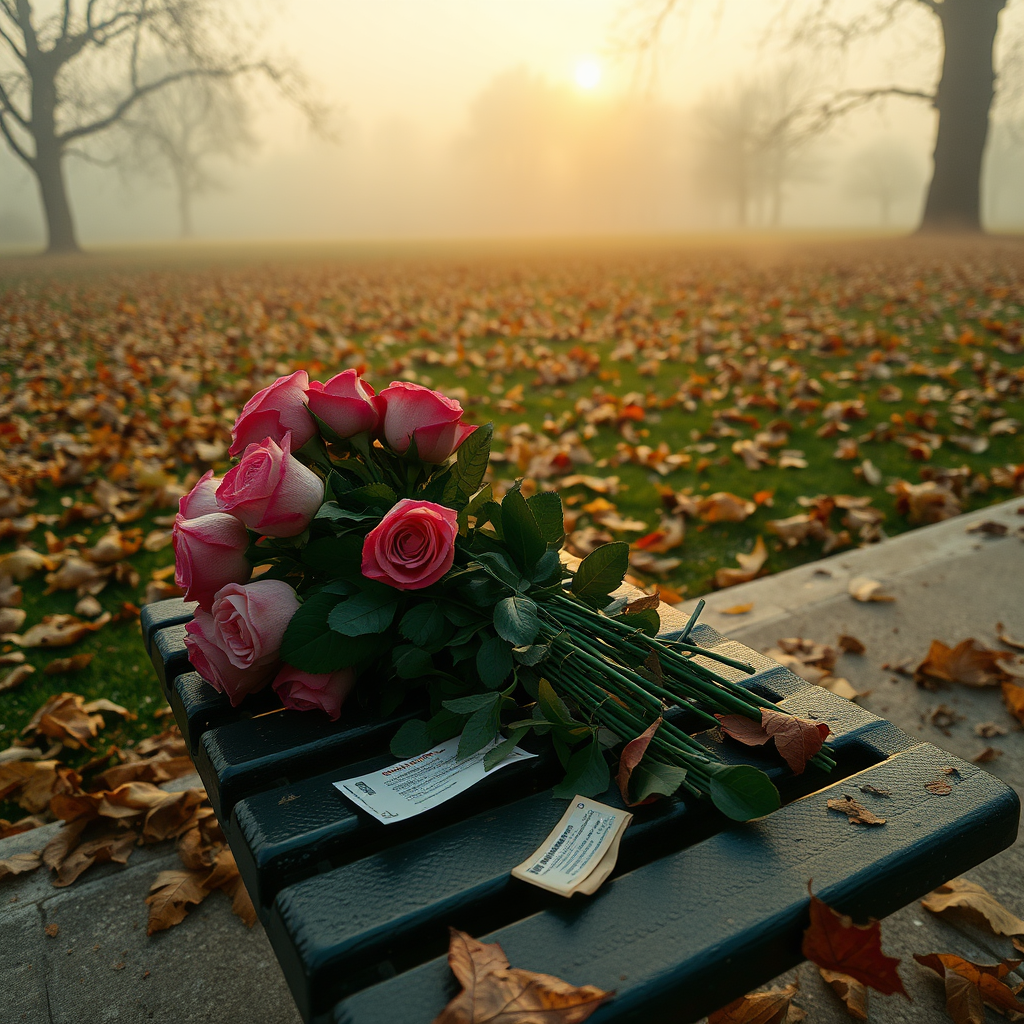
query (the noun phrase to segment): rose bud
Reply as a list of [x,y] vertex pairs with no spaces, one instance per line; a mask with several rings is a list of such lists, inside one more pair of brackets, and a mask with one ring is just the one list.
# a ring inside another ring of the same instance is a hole
[[284,664],[271,684],[285,707],[295,710],[320,710],[326,713],[332,721],[337,721],[343,703],[355,684],[355,672],[350,668],[324,674],[311,674]]
[[393,382],[381,392],[377,400],[383,409],[383,435],[389,446],[397,453],[404,454],[409,448],[411,441],[415,436],[417,456],[425,462],[438,464],[444,462],[477,427],[462,422],[463,411],[460,403],[425,387],[407,382]]
[[211,609],[214,626],[214,640],[235,668],[245,669],[276,662],[285,630],[300,604],[293,588],[281,580],[258,580],[246,585],[229,584],[218,591]]
[[222,479],[214,477],[212,470],[208,470],[197,482],[190,492],[179,499],[179,514],[186,519],[193,519],[206,514],[223,511],[216,499],[216,491]]
[[279,443],[289,431],[293,437],[293,450],[297,450],[315,435],[316,427],[305,406],[308,375],[303,369],[286,376],[280,377],[272,384],[253,395],[243,408],[232,429],[232,442],[228,453],[234,456],[244,451],[248,445],[259,442],[269,436]]
[[311,382],[306,392],[309,410],[328,426],[342,439],[376,429],[379,421],[379,414],[374,399],[375,394],[373,388],[359,377],[353,368],[338,374],[325,383]]
[[314,517],[324,499],[325,488],[321,478],[291,455],[291,435],[286,433],[282,446],[268,436],[259,444],[250,444],[239,464],[228,472],[218,488],[216,496],[224,511],[231,513],[253,530],[270,537],[289,537],[299,535]]
[[378,525],[366,536],[362,551],[361,571],[363,575],[401,590],[420,589],[435,584],[453,565],[455,538],[458,532],[457,515],[455,510],[430,502],[403,498],[395,504]]
[[187,625],[184,641],[192,667],[215,689],[228,695],[232,706],[237,706],[245,696],[262,688],[272,679],[277,669],[277,662],[273,660],[243,669],[234,666],[217,642],[214,620],[210,613],[199,610]]
[[209,610],[217,592],[228,583],[243,584],[252,576],[252,566],[244,554],[249,544],[249,536],[243,524],[234,516],[221,512],[214,512],[190,519],[176,515],[172,531],[172,541],[175,559],[175,583],[185,591],[185,601],[198,601],[203,610]]

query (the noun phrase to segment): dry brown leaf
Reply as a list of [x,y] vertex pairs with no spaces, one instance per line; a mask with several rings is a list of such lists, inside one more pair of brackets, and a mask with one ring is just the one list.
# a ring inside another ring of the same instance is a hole
[[105,613],[93,622],[86,622],[73,615],[67,614],[44,615],[43,621],[29,628],[24,634],[9,634],[3,638],[24,648],[69,646],[79,641],[89,634],[103,627],[111,618],[110,613]]
[[93,823],[83,818],[65,825],[45,847],[42,854],[44,863],[56,872],[54,887],[65,887],[71,884],[93,864],[109,862],[125,864],[129,858],[138,838],[136,833],[104,823]]
[[756,539],[753,549],[749,554],[740,553],[735,556],[740,569],[728,568],[717,569],[715,576],[715,587],[721,589],[742,583],[748,582],[756,577],[766,562],[768,554],[763,538],[759,535]]
[[775,740],[777,750],[795,775],[802,774],[808,761],[818,753],[830,731],[829,727],[826,723],[809,720],[770,709],[761,708],[762,726],[770,737]]
[[39,815],[30,815],[13,822],[0,818],[0,839],[30,831],[49,823],[47,819]]
[[952,791],[952,786],[946,781],[942,779],[936,779],[925,784],[925,789],[934,795],[949,795]]
[[850,824],[877,825],[882,825],[886,824],[886,819],[879,817],[848,795],[844,795],[841,799],[837,798],[827,799],[827,805],[828,809],[836,812],[846,814]]
[[158,784],[191,774],[194,770],[193,761],[186,755],[171,757],[161,752],[153,757],[117,765],[107,769],[93,779],[93,785],[108,790],[113,790],[127,783],[138,781]]
[[9,857],[0,859],[0,881],[9,876],[13,876],[35,870],[43,864],[39,851],[17,853]]
[[95,737],[104,724],[102,715],[86,712],[84,699],[79,694],[64,692],[51,698],[37,710],[28,724],[22,731],[22,735],[41,734],[57,740],[74,749],[80,746],[93,750],[88,741]]
[[21,664],[14,668],[2,678],[0,678],[0,694],[14,689],[19,686],[36,671],[33,666],[26,664]]
[[614,994],[591,986],[575,987],[555,977],[511,968],[499,944],[485,944],[454,928],[450,928],[449,965],[462,987],[461,991],[435,1019],[434,1024],[524,1024],[531,1020],[541,1020],[555,1024],[580,1024]]
[[1005,628],[1002,622],[996,623],[996,635],[1000,642],[1016,650],[1024,651],[1024,641],[1012,638],[1005,632]]
[[32,761],[10,761],[0,765],[0,799],[14,800],[20,807],[34,814],[45,811],[56,794],[77,791],[82,780],[73,769],[62,766],[53,759]]
[[839,648],[845,653],[849,653],[859,655],[863,655],[866,650],[865,645],[857,638],[847,634],[839,635],[838,642]]
[[967,638],[952,649],[940,641],[934,639],[925,658],[915,670],[915,680],[919,682],[933,680],[948,683],[959,683],[973,687],[996,686],[1007,679],[1007,674],[997,661],[1004,653],[985,648],[973,638]]
[[987,746],[969,759],[973,763],[988,763],[996,760],[1003,755],[1002,749]]
[[761,992],[750,993],[707,1016],[707,1024],[787,1024],[791,1020],[790,1011],[795,1008],[792,1001],[797,991],[796,983],[780,988],[774,988]]
[[178,924],[187,916],[189,905],[199,905],[211,892],[202,884],[204,872],[176,869],[161,871],[150,888],[150,894],[145,901],[150,907],[146,934],[150,935]]
[[1024,1013],[1024,1003],[1018,1002],[1014,993],[1002,980],[1019,961],[1010,961],[993,965],[977,964],[952,954],[914,955],[914,959],[944,979],[947,1002],[947,1010],[956,1024],[983,1024],[985,1018],[984,1005],[989,1004],[1005,1015]]
[[696,503],[697,513],[703,521],[711,523],[724,522],[742,523],[755,512],[757,507],[755,503],[728,492],[716,492],[705,497],[698,499]]
[[25,621],[27,614],[23,609],[17,608],[0,607],[0,635],[11,633],[15,632],[21,628]]
[[895,597],[884,593],[883,585],[881,582],[864,577],[854,577],[848,583],[848,593],[856,600],[863,603],[874,602],[895,602]]
[[1002,697],[1007,710],[1024,725],[1024,687],[1008,682],[1003,682],[1001,685]]
[[742,604],[734,605],[724,609],[720,609],[722,614],[733,615],[740,615],[749,613],[754,608],[754,603],[752,602]]
[[810,893],[810,925],[805,931],[802,946],[803,956],[819,967],[850,976],[883,994],[907,994],[898,972],[899,959],[886,956],[881,949],[881,929],[879,921],[871,919],[867,925],[856,925],[850,917],[841,914]]
[[955,878],[936,889],[921,901],[925,909],[937,914],[952,909],[966,912],[971,916],[983,920],[995,935],[1024,936],[1024,921],[1006,908],[983,887],[964,878]]
[[82,652],[69,657],[54,659],[45,666],[43,672],[48,675],[71,673],[83,670],[91,663],[95,656],[92,652]]
[[21,548],[0,556],[0,577],[8,577],[13,580],[23,581],[37,571],[55,569],[55,562],[51,559],[34,550],[27,548]]
[[825,983],[829,984],[846,1006],[847,1012],[853,1019],[867,1020],[867,989],[864,984],[849,975],[819,967],[820,974]]

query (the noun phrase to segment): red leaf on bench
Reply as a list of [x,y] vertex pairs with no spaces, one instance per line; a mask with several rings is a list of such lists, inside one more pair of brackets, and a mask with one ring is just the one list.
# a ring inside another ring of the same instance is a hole
[[629,781],[634,768],[640,763],[656,731],[664,719],[660,717],[643,732],[625,745],[620,756],[619,767],[616,780],[625,804],[631,806],[652,802],[657,797],[653,796],[641,801],[632,801],[629,792]]
[[435,1019],[434,1024],[516,1024],[541,1018],[552,1024],[580,1024],[613,994],[591,986],[575,987],[555,977],[519,969],[512,969],[499,944],[485,944],[454,928],[450,928],[449,966],[464,988]]
[[830,731],[826,723],[811,721],[770,709],[761,709],[761,724],[741,715],[715,715],[723,730],[729,736],[746,745],[761,745],[774,737],[778,751],[794,774],[801,774],[805,769],[807,761],[818,753]]
[[838,913],[811,893],[810,900],[810,926],[805,930],[802,948],[803,955],[820,968],[847,975],[886,995],[896,993],[907,994],[897,970],[900,960],[884,954],[881,949],[881,930],[879,921],[871,919],[867,925],[855,925],[851,918]]

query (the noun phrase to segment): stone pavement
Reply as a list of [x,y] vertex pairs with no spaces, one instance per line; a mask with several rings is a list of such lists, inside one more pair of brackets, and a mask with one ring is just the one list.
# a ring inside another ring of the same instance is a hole
[[[1023,498],[711,595],[702,620],[752,647],[765,650],[782,637],[800,636],[833,645],[841,632],[856,636],[867,646],[864,656],[842,655],[835,670],[866,694],[860,703],[904,729],[968,759],[990,744],[1004,753],[985,767],[1024,794],[1024,735],[1002,705],[998,691],[954,687],[936,693],[920,689],[908,677],[883,669],[882,664],[920,663],[934,638],[952,645],[970,635],[993,647],[997,620],[1011,636],[1024,637],[1024,544],[1015,533],[1024,523]],[[140,1022],[227,1024],[295,1024],[300,1020],[261,926],[249,929],[231,913],[228,898],[215,892],[176,927],[147,939],[145,895],[158,872],[179,863],[172,844],[136,849],[127,866],[104,865],[90,870],[70,888],[54,890],[44,870],[0,883],[0,1021],[34,1024],[134,1024]],[[1010,944],[936,918],[915,903],[886,919],[883,928],[884,949],[903,960],[902,975],[914,1001],[870,995],[871,1021],[914,1024],[946,1020],[941,982],[912,961],[912,953],[953,952],[985,963],[1013,954]],[[1024,917],[1024,841],[968,874]],[[812,966],[805,964],[778,982],[800,978],[798,1004],[808,1011],[808,1021],[838,1024],[851,1019]],[[881,580],[896,602],[860,604],[847,595],[847,583],[855,575]],[[0,841],[0,857],[43,847],[57,825]],[[1011,535],[1001,538],[966,533],[967,527],[987,519],[1007,524]],[[941,703],[964,717],[944,731],[929,722],[929,714]],[[984,741],[974,734],[974,724],[991,721],[1007,726],[1008,734]],[[724,615],[722,609],[749,602],[754,606],[746,615]],[[197,784],[194,778],[166,784],[175,790]],[[46,935],[47,925],[59,926],[54,938]]]

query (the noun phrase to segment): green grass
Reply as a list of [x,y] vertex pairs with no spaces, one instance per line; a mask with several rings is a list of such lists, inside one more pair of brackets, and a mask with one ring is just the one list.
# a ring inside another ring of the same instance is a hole
[[[938,434],[968,433],[950,420],[949,400],[922,405],[914,398],[920,385],[938,382],[952,392],[980,386],[971,359],[999,360],[1001,388],[970,402],[983,432],[996,410],[1024,422],[1024,351],[1000,351],[1005,341],[982,324],[983,314],[1019,328],[1024,301],[1024,250],[1014,243],[937,248],[895,243],[800,250],[788,256],[689,252],[604,253],[589,259],[571,256],[391,261],[149,262],[139,269],[107,260],[55,268],[25,262],[0,268],[0,408],[31,391],[46,408],[15,413],[21,440],[1,439],[0,478],[34,488],[35,512],[60,512],[62,496],[87,501],[93,481],[138,459],[155,461],[178,480],[207,468],[190,447],[189,430],[226,439],[231,417],[251,390],[300,364],[321,380],[349,365],[366,365],[365,374],[377,388],[412,375],[440,391],[466,388],[469,417],[507,427],[559,417],[596,390],[655,396],[645,422],[634,426],[645,443],[683,450],[712,427],[715,411],[735,405],[735,395],[688,412],[672,398],[695,375],[712,379],[721,367],[708,367],[708,355],[737,361],[788,359],[822,384],[821,403],[863,396],[869,417],[849,424],[852,438],[899,413],[934,411]],[[923,464],[894,442],[862,443],[860,458],[870,458],[886,478],[882,486],[869,488],[852,472],[859,463],[833,459],[837,439],[820,439],[821,411],[798,413],[750,407],[761,425],[787,418],[793,427],[788,446],[804,451],[808,469],[748,471],[723,438],[704,472],[683,468],[663,478],[635,465],[612,466],[620,433],[604,425],[587,444],[597,462],[578,471],[620,477],[619,512],[657,526],[658,483],[699,493],[774,491],[773,502],[741,524],[689,525],[680,568],[662,581],[696,596],[710,589],[715,572],[764,535],[770,553],[766,569],[772,573],[821,556],[817,544],[785,549],[773,543],[766,523],[802,511],[796,498],[821,494],[870,494],[890,536],[911,527],[884,486],[896,478],[918,483],[922,467],[970,467],[974,475],[1024,461],[1022,434],[993,437],[987,452],[971,456],[946,442]],[[129,723],[109,716],[99,744],[126,744],[163,727],[152,715],[163,703],[135,622],[108,626],[70,649],[25,652],[38,671],[17,690],[0,695],[0,746],[9,745],[42,701],[64,689],[121,703],[139,716]],[[133,425],[108,438],[110,453],[89,460],[88,474],[74,490],[58,491],[44,476],[59,436],[94,437],[103,420],[69,417],[70,402],[92,393],[123,402],[122,414],[153,424],[151,437]],[[569,384],[538,385],[536,371],[515,364],[495,370],[426,361],[451,354],[456,334],[467,352],[494,358],[518,344],[563,356],[577,345],[600,357],[599,372]],[[888,405],[876,397],[882,379],[855,380],[873,351],[935,366],[963,363],[943,379],[930,380],[894,363],[891,382],[904,390],[903,401]],[[640,375],[636,361],[611,361],[611,352],[627,332],[645,340],[678,334],[678,358],[665,360],[654,377]],[[42,573],[23,582],[27,627],[48,613],[73,611],[77,596],[64,591],[45,597]],[[109,587],[98,598],[113,613],[126,601],[138,602],[152,571],[171,564],[170,548],[130,559],[141,575],[140,588]],[[529,317],[585,334],[618,309],[613,338],[595,342],[570,337],[530,338]],[[89,668],[70,676],[42,674],[50,659],[79,651],[96,652]],[[878,335],[875,344],[823,349],[820,338],[860,329],[870,321]],[[196,425],[171,422],[167,406],[176,396],[190,399]],[[1012,492],[995,488],[966,497],[965,511],[1010,497]],[[520,408],[502,413],[498,400],[518,384],[524,389]],[[107,528],[106,523],[78,523],[62,533],[83,532],[92,544]],[[789,320],[796,315],[823,324],[803,336]],[[696,344],[706,317],[716,324],[703,353]],[[166,506],[129,525],[148,531]],[[42,526],[26,539],[45,551]],[[65,382],[76,363],[83,372],[67,392]],[[738,436],[752,438],[757,429],[737,422]],[[511,479],[516,470],[501,464],[495,475]],[[0,554],[15,546],[3,539]]]

